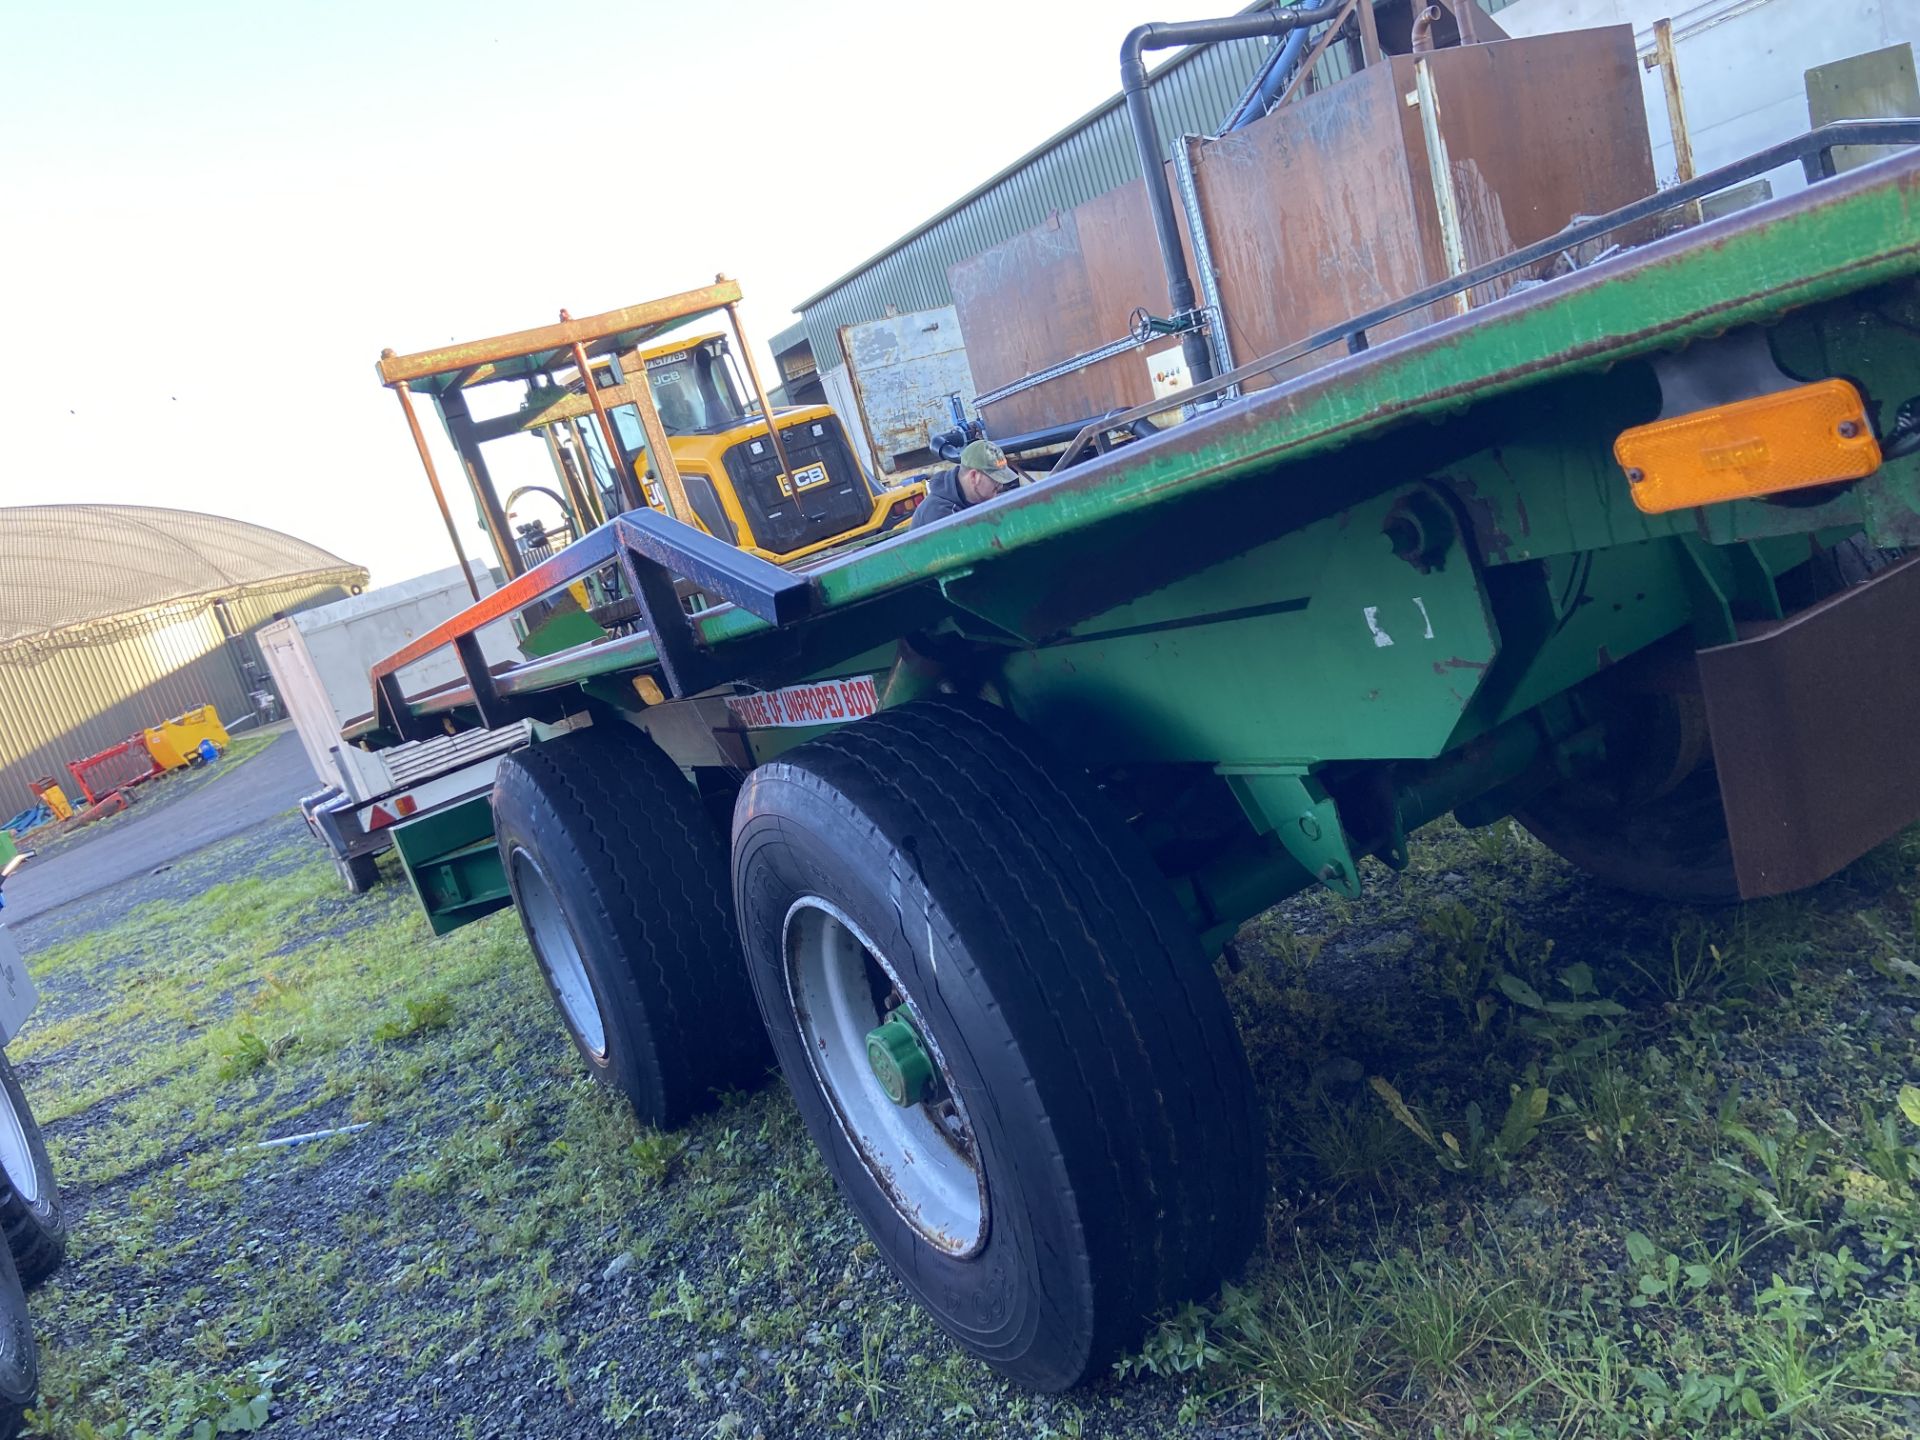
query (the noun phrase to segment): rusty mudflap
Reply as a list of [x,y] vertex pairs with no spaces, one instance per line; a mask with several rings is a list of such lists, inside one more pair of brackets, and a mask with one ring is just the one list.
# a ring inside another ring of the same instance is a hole
[[1699,670],[1740,892],[1749,899],[1794,892],[1823,880],[1920,818],[1920,563],[1920,556],[1910,556],[1863,582],[1736,642],[1698,652]]

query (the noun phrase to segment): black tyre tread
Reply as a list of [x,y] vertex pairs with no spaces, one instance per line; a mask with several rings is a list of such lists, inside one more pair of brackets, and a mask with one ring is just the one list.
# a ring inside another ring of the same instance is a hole
[[0,1085],[8,1090],[27,1139],[29,1152],[39,1174],[42,1201],[36,1208],[0,1173],[0,1230],[24,1288],[33,1289],[55,1273],[63,1262],[67,1241],[66,1213],[45,1148],[44,1140],[9,1060],[0,1054]]
[[1514,817],[1529,833],[1569,863],[1607,885],[1628,893],[1682,904],[1719,905],[1738,903],[1740,894],[1715,768],[1707,761],[1667,794],[1637,809],[1595,809],[1568,803],[1552,791],[1516,811]]
[[550,825],[568,838],[593,889],[598,919],[617,940],[642,995],[652,1044],[645,1062],[661,1099],[659,1114],[641,1117],[662,1126],[680,1123],[711,1106],[715,1092],[740,1085],[741,1076],[763,1072],[770,1060],[745,967],[733,962],[739,954],[726,851],[694,788],[651,739],[624,723],[610,722],[516,753],[500,766],[494,802],[545,811]]
[[[1130,1013],[1094,1004],[1085,973],[1042,920],[1050,913],[1036,892],[1049,878],[1031,847],[1012,842],[1018,853],[994,855],[1013,862],[998,876],[987,875],[993,844],[1009,844],[1006,836],[988,837],[974,812],[938,782],[954,777],[929,775],[922,754],[894,749],[879,726],[862,739],[889,762],[883,769],[863,754],[840,752],[825,778],[872,810],[884,814],[889,801],[905,810],[920,831],[956,840],[975,888],[973,901],[995,931],[1008,937],[1007,953],[1026,961],[1020,974],[995,976],[1006,993],[1002,1010],[1016,1034],[1022,1057],[1037,1074],[1055,1135],[1095,1137],[1104,1166],[1100,1181],[1078,1198],[1092,1274],[1117,1292],[1100,1312],[1111,1317],[1148,1312],[1165,1303],[1167,1253],[1155,1218],[1163,1208],[1172,1214],[1175,1202],[1156,1193],[1156,1181],[1168,1169],[1168,1121],[1156,1094],[1141,1094],[1125,1061],[1130,1050],[1137,1068],[1153,1062],[1134,1041]],[[935,782],[936,795],[912,797],[889,791],[888,773],[917,767],[919,780]],[[1050,954],[1029,956],[1015,937],[1046,935]],[[1072,1071],[1048,1082],[1043,1055]],[[1060,895],[1066,915],[1085,927],[1069,896]],[[1110,1198],[1118,1212],[1102,1216],[1096,1198]],[[960,913],[948,889],[941,898],[949,913]],[[1027,913],[1020,916],[1007,900],[1016,892]],[[1115,1343],[1095,1337],[1096,1358]],[[848,772],[864,770],[864,787]],[[1102,988],[1115,988],[1110,970]],[[1014,981],[1024,993],[1014,1001]]]
[[39,1378],[37,1352],[23,1286],[10,1253],[0,1249],[0,1344],[10,1349],[17,1340],[21,1353],[5,1367],[12,1372],[0,1380],[0,1440],[10,1440],[22,1432],[26,1412],[33,1404],[37,1396]]
[[[1266,1181],[1253,1087],[1231,1016],[1166,885],[1092,786],[1002,711],[978,703],[928,702],[895,709],[796,750],[785,760],[813,771],[875,814],[896,813],[922,841],[948,853],[918,857],[930,872],[937,859],[947,885],[964,877],[974,903],[999,933],[1047,943],[1009,945],[1020,961],[1024,1001],[1017,1007],[1021,1024],[1050,1028],[1051,1049],[1071,1067],[1047,1086],[1046,1105],[1059,1135],[1092,1137],[1102,1172],[1079,1198],[1093,1274],[1112,1287],[1099,1310],[1113,1328],[1094,1342],[1098,1359],[1136,1338],[1139,1317],[1205,1291],[1244,1260],[1258,1232]],[[1045,1058],[1050,1046],[1037,1035],[1021,1039],[1024,1056]],[[913,795],[901,793],[896,776],[915,775]],[[1069,950],[1064,935],[1069,926],[1080,941]],[[987,832],[985,816],[1006,819]]]
[[6,1189],[4,1220],[0,1224],[4,1231],[7,1246],[14,1258],[23,1286],[28,1289],[35,1288],[53,1275],[63,1263],[66,1249],[65,1233],[51,1234],[25,1211],[9,1185]]
[[[979,766],[1018,763],[1012,789],[1023,798],[1048,794],[1056,814],[1071,816],[1075,824],[1056,827],[1036,805],[1034,818],[1054,840],[1052,855],[1071,865],[1097,902],[1096,918],[1104,920],[1108,946],[1144,924],[1156,942],[1130,951],[1142,964],[1139,978],[1152,992],[1145,1008],[1147,1019],[1166,1028],[1162,1050],[1184,1060],[1205,1056],[1205,1075],[1182,1076],[1208,1082],[1163,1100],[1186,1105],[1173,1115],[1173,1133],[1190,1153],[1179,1158],[1180,1174],[1226,1165],[1226,1183],[1204,1176],[1201,1201],[1187,1195],[1182,1211],[1193,1223],[1177,1252],[1193,1260],[1199,1272],[1175,1287],[1184,1294],[1196,1283],[1211,1285],[1244,1262],[1259,1229],[1265,1185],[1243,1183],[1248,1173],[1262,1181],[1263,1133],[1254,1086],[1229,1008],[1209,973],[1189,922],[1141,847],[1120,842],[1132,838],[1103,796],[1075,770],[1061,762],[1038,763],[1028,748],[1007,742],[1014,736],[1005,713],[986,705],[976,712],[946,716],[931,708],[925,718],[946,725],[955,743],[969,746]],[[991,749],[981,743],[988,731],[1000,732]]]
[[365,894],[379,883],[379,874],[377,854],[363,854],[350,857],[342,857],[338,863],[339,873],[350,894]]
[[[1218,987],[1182,983],[1205,969],[1190,930],[1144,858],[1112,840],[1126,832],[1090,785],[1070,795],[1056,776],[1072,773],[1061,762],[1038,763],[1000,711],[990,707],[931,706],[902,713],[899,723],[912,732],[915,756],[932,750],[964,756],[963,773],[976,775],[1004,768],[1005,794],[995,796],[1027,845],[1017,868],[1034,867],[1042,855],[1061,869],[1061,900],[1069,882],[1087,902],[1072,909],[1088,947],[1107,966],[1138,962],[1126,983],[1114,968],[1101,974],[1141,1064],[1186,1075],[1187,1062],[1204,1055],[1208,1087],[1156,1093],[1156,1162],[1177,1179],[1172,1193],[1156,1198],[1179,1228],[1171,1237],[1156,1225],[1148,1229],[1166,1241],[1155,1261],[1165,1292],[1149,1309],[1207,1287],[1244,1260],[1259,1211],[1259,1187],[1211,1175],[1212,1162],[1257,1152],[1252,1087]],[[1200,1000],[1213,993],[1212,1027],[1202,1023]],[[1120,1131],[1141,1142],[1149,1137],[1138,1119]],[[1243,1106],[1227,1103],[1236,1092],[1246,1098]]]
[[[882,853],[896,844],[892,833],[874,819],[874,800],[891,798],[884,777],[862,762],[820,750],[805,765],[789,765],[786,758],[757,770],[742,798],[751,797],[773,774],[777,782],[826,798],[840,798],[856,812],[847,819],[861,828]],[[927,853],[916,843],[912,845],[920,872],[930,887],[940,889],[942,909],[956,928],[978,922],[978,913],[986,909],[987,898],[976,893],[970,901],[955,888],[959,882],[974,883],[946,845]],[[997,976],[996,1009],[1003,1014],[1013,1005],[1030,1011],[1040,1003],[1034,992],[1019,991],[1018,976]],[[1077,1120],[1080,1134],[1087,1134],[1092,1116],[1077,1106],[1063,1103],[1054,1107],[1048,1118],[1056,1132],[1072,1131]],[[1078,1310],[1092,1310],[1094,1302],[1090,1265],[1087,1278],[1079,1284],[1070,1303],[1063,1291],[1055,1291],[1056,1303],[1069,1303]],[[989,1364],[1013,1359],[979,1338],[964,1333],[960,1337]],[[1062,1175],[1070,1173],[1060,1145],[1054,1142],[1042,1157],[1043,1167]],[[752,872],[754,848],[737,849],[737,878]],[[896,822],[905,813],[919,831],[933,828],[918,810],[889,812]],[[779,834],[763,832],[752,841],[752,847],[781,842]],[[1065,1060],[1043,1057],[1032,1069],[1064,1066]],[[743,913],[750,909],[749,891],[743,886],[739,893]],[[970,1105],[992,1104],[993,1096],[970,1097]],[[1088,1093],[1084,1081],[1070,1092],[1068,1099]],[[1063,1038],[1053,1056],[1070,1055]],[[1090,1249],[1083,1235],[1074,1255]]]

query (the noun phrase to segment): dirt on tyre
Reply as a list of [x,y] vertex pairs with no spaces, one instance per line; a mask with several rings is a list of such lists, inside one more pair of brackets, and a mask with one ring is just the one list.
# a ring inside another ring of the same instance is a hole
[[1041,1390],[1064,1390],[1136,1343],[1155,1311],[1210,1292],[1245,1260],[1259,1231],[1266,1189],[1262,1134],[1246,1059],[1219,985],[1165,880],[1094,787],[1010,715],[984,704],[912,703],[846,727],[753,770],[739,794],[734,819],[734,889],[750,971],[784,1073],[830,1171],[892,1267],[942,1329],[1006,1376]]
[[726,846],[692,783],[650,739],[632,726],[613,720],[511,754],[499,765],[492,797],[495,829],[512,896],[537,961],[577,1049],[595,1078],[625,1095],[643,1123],[674,1127],[713,1105],[723,1092],[753,1086],[771,1062],[738,945],[729,890]]
[[0,1228],[20,1283],[30,1289],[51,1276],[63,1261],[67,1239],[67,1218],[42,1135],[10,1062],[0,1053]]

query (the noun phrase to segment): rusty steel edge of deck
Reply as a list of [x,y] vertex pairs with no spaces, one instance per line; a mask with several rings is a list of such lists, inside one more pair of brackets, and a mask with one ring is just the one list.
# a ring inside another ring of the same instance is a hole
[[[1343,445],[1412,419],[1437,415],[1548,379],[1578,374],[1920,271],[1920,154],[1902,154],[1652,244],[1340,360],[949,521],[834,560],[813,571],[820,613],[1014,555],[1070,531]],[[495,677],[500,694],[525,694],[654,663],[654,649],[645,633],[592,643],[514,667]],[[768,624],[742,611],[722,606],[697,618],[700,637],[711,648],[764,630]],[[415,713],[436,713],[470,703],[463,686],[413,700]]]

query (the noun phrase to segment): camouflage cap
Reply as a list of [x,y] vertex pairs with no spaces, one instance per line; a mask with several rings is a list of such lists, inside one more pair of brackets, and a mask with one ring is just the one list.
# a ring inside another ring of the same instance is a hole
[[1011,467],[1003,451],[991,441],[983,439],[971,442],[962,449],[958,462],[961,468],[979,471],[987,475],[1003,488],[1017,482],[1018,475]]

